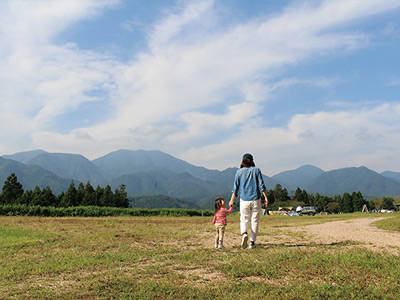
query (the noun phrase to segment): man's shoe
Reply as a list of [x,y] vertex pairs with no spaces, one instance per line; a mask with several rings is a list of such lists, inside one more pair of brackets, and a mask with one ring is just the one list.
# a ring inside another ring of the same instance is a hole
[[242,236],[242,240],[241,245],[242,249],[244,249],[248,247],[248,237],[247,233],[244,233]]
[[257,247],[258,246],[254,243],[256,242],[251,241],[249,247],[249,249],[253,249]]

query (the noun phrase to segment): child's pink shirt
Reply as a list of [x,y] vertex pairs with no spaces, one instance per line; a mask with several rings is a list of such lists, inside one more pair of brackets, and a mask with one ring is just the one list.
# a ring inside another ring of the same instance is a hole
[[231,206],[229,210],[225,208],[220,208],[215,214],[214,218],[212,222],[212,224],[219,223],[223,223],[221,224],[227,225],[227,220],[226,218],[227,214],[232,213],[233,209],[233,206]]

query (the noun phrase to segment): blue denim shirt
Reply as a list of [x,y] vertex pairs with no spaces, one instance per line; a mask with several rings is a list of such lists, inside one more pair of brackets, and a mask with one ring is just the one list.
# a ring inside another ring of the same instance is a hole
[[234,193],[237,198],[240,190],[240,199],[246,201],[250,201],[257,200],[261,198],[261,192],[266,190],[261,171],[259,168],[253,167],[248,167],[250,168],[243,167],[236,172],[232,193]]

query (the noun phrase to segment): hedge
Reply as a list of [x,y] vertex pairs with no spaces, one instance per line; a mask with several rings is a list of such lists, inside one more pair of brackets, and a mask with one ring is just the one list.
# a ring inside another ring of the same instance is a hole
[[17,204],[8,204],[4,205],[0,205],[0,215],[5,216],[31,216],[54,217],[94,217],[117,216],[211,216],[215,213],[210,210],[185,209],[171,208],[170,209],[164,208],[155,209],[137,208],[125,208],[109,207],[87,206],[65,207],[37,206],[32,206]]

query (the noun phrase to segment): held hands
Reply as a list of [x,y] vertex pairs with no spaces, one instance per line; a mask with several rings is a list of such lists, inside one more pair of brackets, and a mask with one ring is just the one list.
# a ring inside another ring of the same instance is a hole
[[261,193],[263,193],[265,202],[265,207],[267,207],[269,203],[266,190],[265,190]]
[[229,203],[229,206],[232,207],[233,207],[235,198],[235,194],[233,192],[231,198],[231,199]]

